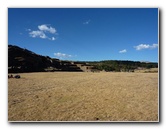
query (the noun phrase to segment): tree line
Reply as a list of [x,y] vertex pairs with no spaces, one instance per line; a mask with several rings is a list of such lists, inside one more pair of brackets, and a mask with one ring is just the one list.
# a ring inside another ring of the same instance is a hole
[[158,63],[150,62],[146,63],[148,62],[131,61],[127,61],[115,60],[107,60],[103,61],[100,61],[88,62],[89,64],[94,66],[94,68],[103,71],[101,70],[110,71],[114,71],[118,72],[122,71],[127,72],[134,71],[135,69],[142,68],[148,69],[153,68],[158,68]]

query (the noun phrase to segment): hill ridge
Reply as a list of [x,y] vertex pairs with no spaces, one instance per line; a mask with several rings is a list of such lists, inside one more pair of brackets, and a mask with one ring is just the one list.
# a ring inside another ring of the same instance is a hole
[[42,72],[59,71],[84,72],[105,71],[116,71],[118,72],[123,71],[127,71],[127,72],[135,70],[133,69],[144,68],[156,68],[158,67],[158,63],[146,62],[135,61],[123,60],[113,60],[93,61],[74,61],[64,60],[60,60],[56,58],[52,58],[48,56],[45,56],[37,54],[27,49],[25,49],[15,45],[8,45],[8,72],[10,73],[29,72]]

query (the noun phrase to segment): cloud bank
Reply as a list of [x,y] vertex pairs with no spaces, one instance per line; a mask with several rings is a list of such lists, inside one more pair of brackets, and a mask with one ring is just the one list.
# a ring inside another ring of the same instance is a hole
[[[38,28],[38,30],[35,30],[27,29],[29,32],[29,36],[33,38],[37,38],[36,37],[44,39],[48,39],[53,41],[57,39],[53,36],[57,34],[57,33],[56,29],[50,26],[51,25],[42,24],[44,25],[39,25]],[[48,34],[50,35],[52,36],[48,36]]]
[[158,44],[148,45],[150,44],[141,44],[137,46],[135,46],[133,47],[137,50],[148,49],[154,49],[158,47]]

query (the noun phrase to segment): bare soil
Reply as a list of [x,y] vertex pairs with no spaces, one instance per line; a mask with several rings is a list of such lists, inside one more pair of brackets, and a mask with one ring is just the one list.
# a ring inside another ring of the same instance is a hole
[[116,73],[102,72],[98,73],[74,72],[54,72],[52,73],[22,73],[20,79],[12,78],[8,79],[8,120],[11,121],[158,121],[158,115],[159,110],[158,105],[158,89],[158,73]]

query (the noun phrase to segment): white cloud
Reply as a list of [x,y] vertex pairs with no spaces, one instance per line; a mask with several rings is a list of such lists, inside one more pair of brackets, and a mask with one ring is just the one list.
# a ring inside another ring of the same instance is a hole
[[51,40],[56,40],[55,36],[54,38],[53,36]]
[[27,31],[31,31],[31,29],[24,29]]
[[55,28],[54,28],[49,25],[43,24],[44,25],[39,25],[38,28],[38,30],[36,30],[32,31],[31,29],[27,29],[27,31],[29,31],[30,38],[31,37],[35,38],[38,37],[44,39],[48,39],[53,41],[57,39],[55,37],[51,37],[45,34],[53,35],[57,35],[57,33],[55,32],[57,32]]
[[137,50],[148,49],[154,49],[158,47],[158,44],[148,45],[150,44],[141,44],[137,46],[135,46],[133,47]]
[[28,33],[30,34],[29,35],[34,38],[37,37],[44,38],[42,39],[46,38],[47,38],[47,37],[43,31],[32,31]]
[[88,21],[83,22],[83,24],[87,24],[86,25],[90,23],[91,20],[86,20]]
[[38,28],[40,30],[46,32],[52,33],[52,34],[56,33],[56,32],[55,28],[52,27],[44,24],[43,25],[39,25]]
[[54,53],[54,55],[58,58],[62,58],[60,59],[65,58],[71,58],[73,56],[71,55],[70,55],[58,52],[59,53]]
[[128,51],[125,49],[120,51],[118,52],[120,53],[126,53]]

